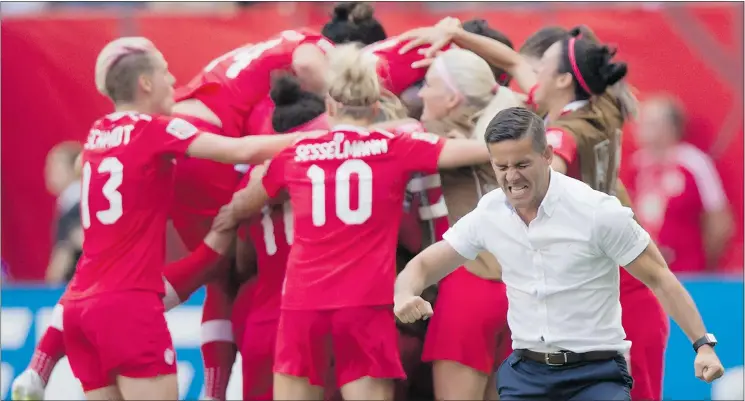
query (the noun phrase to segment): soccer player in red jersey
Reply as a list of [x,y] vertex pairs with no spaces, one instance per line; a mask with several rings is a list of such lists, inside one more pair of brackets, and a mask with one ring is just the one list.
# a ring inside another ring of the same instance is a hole
[[63,319],[65,327],[63,335],[73,373],[80,380],[89,399],[178,399],[175,357],[161,299],[164,292],[162,273],[165,255],[165,227],[171,194],[174,162],[185,156],[210,159],[227,163],[257,163],[271,156],[293,140],[292,136],[278,137],[228,138],[201,131],[183,119],[167,117],[173,105],[173,78],[161,53],[146,38],[120,38],[106,45],[99,55],[95,68],[97,89],[114,103],[116,111],[100,119],[93,124],[82,154],[81,220],[86,240],[76,272],[67,289]]
[[217,216],[215,227],[231,227],[234,222],[259,212],[266,202],[286,187],[293,208],[295,233],[284,286],[275,357],[274,399],[321,398],[331,354],[334,358],[337,382],[345,399],[390,399],[393,394],[393,379],[403,378],[397,343],[398,335],[391,307],[395,265],[395,249],[405,186],[411,173],[417,171],[433,172],[439,167],[450,168],[486,161],[489,156],[481,144],[466,140],[444,141],[430,134],[395,135],[385,131],[365,129],[374,121],[381,95],[379,79],[375,70],[376,60],[352,46],[343,46],[330,53],[327,107],[329,117],[337,126],[313,141],[300,141],[277,156],[268,166],[262,181],[252,184]]
[[[274,201],[265,206],[260,214],[245,222],[239,229],[239,241],[237,245],[239,269],[245,270],[253,267],[248,265],[255,259],[256,277],[243,285],[234,305],[234,331],[243,361],[243,400],[273,400],[272,387],[274,354],[280,310],[281,290],[291,246],[293,242],[293,218],[291,204],[287,201]],[[311,93],[302,91],[297,81],[289,76],[281,76],[273,82],[271,95],[276,107],[272,115],[273,129],[279,133],[328,129],[323,98]],[[265,166],[257,166],[250,169],[241,182],[240,189],[245,188],[250,180],[261,180]]]

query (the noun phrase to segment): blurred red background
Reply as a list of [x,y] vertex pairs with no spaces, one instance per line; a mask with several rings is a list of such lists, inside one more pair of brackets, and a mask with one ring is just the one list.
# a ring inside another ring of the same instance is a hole
[[[329,3],[264,3],[235,14],[202,16],[154,14],[150,12],[136,12],[123,16],[119,13],[59,13],[37,18],[4,19],[0,28],[2,50],[1,109],[2,255],[15,279],[43,279],[51,245],[54,198],[46,192],[43,175],[46,153],[62,140],[84,141],[90,124],[111,109],[110,103],[96,92],[93,81],[93,69],[97,53],[109,41],[122,35],[141,35],[150,38],[164,53],[177,80],[182,84],[213,58],[242,44],[264,40],[281,30],[304,26],[319,28],[328,21]],[[507,34],[518,46],[532,32],[548,24],[569,27],[582,23],[591,26],[603,41],[618,45],[619,57],[630,64],[630,81],[639,91],[640,98],[658,91],[670,92],[681,98],[689,115],[688,138],[692,143],[709,152],[716,162],[737,220],[737,233],[722,264],[722,270],[742,272],[743,255],[743,3],[686,3],[650,7],[641,3],[609,4],[571,4],[549,3],[524,7],[456,9],[451,12],[436,12],[419,3],[378,3],[376,13],[390,35],[435,22],[447,14],[464,19],[480,17]],[[627,157],[634,149],[633,136],[625,135],[624,153]]]

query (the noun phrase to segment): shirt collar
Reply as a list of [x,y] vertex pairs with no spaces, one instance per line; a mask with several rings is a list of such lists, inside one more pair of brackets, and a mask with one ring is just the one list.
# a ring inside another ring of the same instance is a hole
[[331,131],[343,131],[354,132],[363,135],[369,135],[369,131],[366,128],[358,126],[347,124],[339,124],[332,127],[331,126]]
[[[561,173],[556,173],[553,169],[549,167],[550,171],[550,178],[548,190],[544,198],[539,206],[538,213],[539,215],[543,211],[549,218],[553,213],[558,203],[562,190],[560,185],[557,181],[560,177],[557,176]],[[505,204],[512,213],[516,213],[516,211],[507,198],[505,198]]]
[[[562,110],[560,114],[560,116],[562,116],[569,113],[573,111],[575,111],[589,104],[589,100],[575,100],[566,105]],[[547,115],[544,120],[544,124],[548,124],[548,115]]]

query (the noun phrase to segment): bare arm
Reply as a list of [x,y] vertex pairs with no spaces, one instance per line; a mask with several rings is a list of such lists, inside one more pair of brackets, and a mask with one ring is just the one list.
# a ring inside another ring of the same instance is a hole
[[438,167],[445,169],[475,165],[485,163],[490,160],[488,149],[482,141],[477,141],[469,139],[447,139],[438,159]]
[[452,28],[447,28],[451,33],[454,43],[458,46],[472,51],[481,57],[490,64],[503,69],[509,73],[516,81],[522,90],[526,92],[530,90],[537,82],[536,74],[530,65],[519,53],[505,45],[493,39],[468,32],[460,28]]
[[230,208],[234,218],[237,220],[244,220],[260,212],[264,205],[271,199],[267,193],[260,179],[254,179],[252,178],[246,187],[235,193],[228,207]]
[[675,321],[679,325],[692,343],[706,334],[706,328],[694,302],[687,291],[675,276],[668,268],[666,263],[659,250],[654,243],[650,242],[649,246],[632,262],[625,267],[629,273],[641,281],[654,292],[665,310]]
[[418,296],[428,287],[438,282],[468,260],[461,255],[446,241],[440,241],[427,248],[412,259],[398,276],[395,283],[394,292],[394,298],[406,298],[414,296]]
[[187,151],[188,155],[193,157],[212,160],[228,164],[259,164],[269,159],[300,138],[302,134],[263,135],[251,136],[240,138],[233,138],[202,132],[190,145]]
[[715,211],[705,212],[702,217],[702,234],[704,241],[704,247],[706,255],[707,265],[707,270],[713,270],[717,268],[718,261],[721,257],[724,250],[729,243],[734,231],[733,220],[733,216],[727,207]]

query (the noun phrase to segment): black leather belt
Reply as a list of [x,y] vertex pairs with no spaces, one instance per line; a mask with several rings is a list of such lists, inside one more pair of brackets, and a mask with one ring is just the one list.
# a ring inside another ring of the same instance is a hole
[[551,353],[542,353],[524,349],[517,349],[515,354],[526,359],[551,366],[562,366],[585,362],[610,360],[617,357],[619,353],[615,351],[593,351],[582,353],[577,353],[566,351]]

